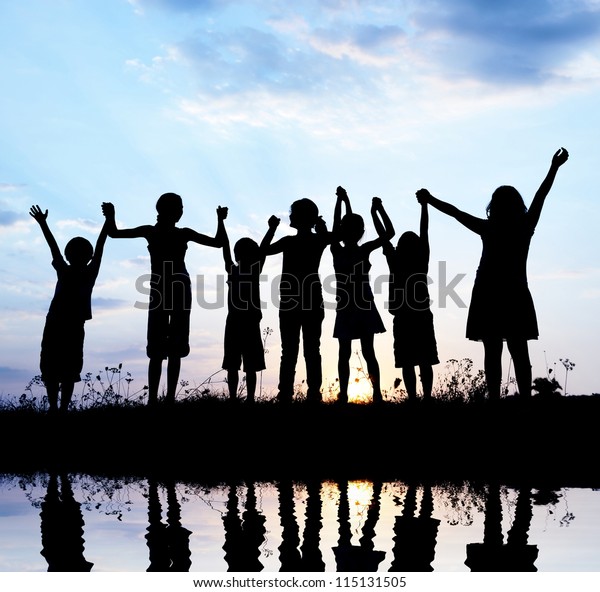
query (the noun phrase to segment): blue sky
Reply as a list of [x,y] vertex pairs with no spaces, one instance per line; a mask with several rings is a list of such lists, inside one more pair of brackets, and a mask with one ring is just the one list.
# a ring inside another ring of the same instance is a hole
[[[483,216],[492,191],[502,183],[516,186],[529,204],[557,148],[566,146],[571,158],[560,170],[533,239],[529,259],[529,279],[538,315],[540,339],[530,344],[534,376],[544,376],[548,365],[564,384],[563,357],[577,364],[567,377],[569,393],[600,392],[597,375],[600,283],[598,224],[598,137],[600,86],[600,1],[545,0],[489,2],[480,0],[382,2],[366,1],[107,0],[94,2],[26,0],[0,4],[2,91],[0,95],[0,265],[3,276],[0,315],[0,394],[19,394],[38,369],[39,341],[55,281],[47,246],[27,210],[34,203],[49,211],[49,223],[61,247],[75,234],[95,240],[102,222],[101,201],[114,202],[120,227],[154,222],[156,198],[169,190],[183,196],[185,211],[181,224],[212,235],[216,227],[216,206],[229,206],[227,226],[232,242],[243,236],[262,237],[271,213],[283,218],[277,236],[289,233],[287,214],[292,200],[311,197],[331,225],[336,186],[346,187],[355,210],[368,218],[371,196],[380,196],[398,232],[417,228],[419,211],[414,194],[421,187],[471,213]],[[140,388],[146,382],[145,311],[133,305],[146,299],[136,288],[136,280],[150,269],[144,240],[108,241],[94,296],[94,317],[86,326],[85,373],[122,363]],[[451,219],[432,210],[430,223],[432,296],[442,375],[446,360],[469,357],[481,368],[484,348],[463,338],[467,309],[449,297],[443,303],[443,285],[464,274],[456,286],[457,299],[467,305],[482,245],[477,237]],[[222,305],[222,259],[219,250],[190,245],[187,266],[201,290],[192,315],[191,354],[183,363],[182,378],[197,386],[220,368],[225,311]],[[279,354],[275,282],[282,260],[274,255],[265,266],[263,327],[272,327],[262,385],[271,393],[277,381]],[[389,388],[398,374],[392,363],[391,316],[385,310],[385,261],[378,251],[371,256],[379,306],[389,331],[375,338],[384,388]],[[324,387],[336,379],[337,344],[332,336],[334,310],[330,306],[323,329]],[[331,257],[326,251],[321,271],[326,280],[331,274]],[[306,376],[300,360],[298,383]],[[365,240],[375,235],[368,222]],[[510,367],[505,356],[505,380]]]

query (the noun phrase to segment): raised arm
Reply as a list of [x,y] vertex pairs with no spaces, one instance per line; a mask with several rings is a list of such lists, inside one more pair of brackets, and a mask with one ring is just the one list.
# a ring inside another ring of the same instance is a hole
[[186,236],[187,240],[206,246],[217,248],[221,248],[223,246],[224,234],[224,226],[223,221],[227,216],[228,207],[219,206],[216,211],[217,215],[217,230],[214,237],[198,232],[192,229],[186,228],[187,233]]
[[372,197],[371,214],[372,220],[376,231],[378,235],[382,240],[389,241],[395,236],[395,230],[389,217],[383,206],[381,199],[378,197]]
[[[337,197],[334,211],[334,215],[333,226],[332,230],[334,233],[338,232],[342,217],[344,215],[352,212],[350,201],[346,191],[342,186],[338,186],[336,192]],[[342,211],[344,208],[344,213]]]
[[466,227],[479,235],[483,230],[486,220],[471,215],[461,210],[450,204],[432,196],[427,189],[421,189],[416,192],[417,201],[421,204],[425,203],[430,205],[441,212],[454,218]]
[[108,235],[109,225],[108,219],[105,219],[105,221],[98,236],[94,250],[93,256],[90,264],[96,268],[96,274],[99,270],[100,266],[106,241]]
[[230,243],[224,223],[228,213],[228,208],[219,207],[217,210],[218,225],[217,230],[217,234],[222,244],[222,250],[225,267],[227,273],[230,273],[234,263],[231,253]]
[[419,235],[422,243],[427,262],[429,261],[430,253],[430,249],[428,233],[429,217],[427,201],[423,201],[421,204],[420,229]]
[[126,229],[117,229],[115,219],[115,209],[113,204],[109,202],[102,202],[102,211],[106,219],[107,231],[107,235],[112,238],[147,238],[152,227],[148,225],[139,226],[134,228]]
[[272,241],[274,237],[276,230],[280,223],[280,218],[272,214],[268,221],[268,229],[263,238],[260,244],[260,248],[261,252],[266,252]]
[[560,148],[553,156],[549,170],[537,191],[528,210],[532,226],[535,227],[538,223],[545,200],[554,182],[557,171],[568,159],[569,155],[565,148]]
[[46,209],[44,213],[38,205],[34,205],[30,209],[29,213],[38,223],[50,249],[53,260],[60,259],[62,255],[55,239],[47,223],[48,210]]

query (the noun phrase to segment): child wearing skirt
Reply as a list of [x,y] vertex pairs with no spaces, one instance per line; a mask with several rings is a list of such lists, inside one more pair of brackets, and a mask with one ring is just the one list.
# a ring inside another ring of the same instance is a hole
[[[364,220],[360,215],[353,213],[348,196],[344,188],[338,187],[333,226],[334,240],[331,245],[334,269],[336,276],[336,316],[333,336],[338,339],[339,347],[338,363],[339,383],[339,393],[338,402],[347,404],[350,375],[350,359],[353,340],[360,339],[362,352],[372,384],[374,404],[382,402],[379,365],[374,350],[374,334],[385,332],[385,327],[374,302],[374,298],[369,281],[369,271],[371,267],[369,256],[372,251],[382,246],[384,240],[381,236],[374,240],[359,244],[364,232]],[[371,212],[376,218],[382,203],[377,198],[373,198]],[[389,239],[394,235],[386,225],[383,232]],[[342,217],[342,208],[346,209]]]
[[[383,243],[383,251],[388,264],[390,275],[388,311],[394,316],[393,326],[395,368],[402,368],[402,377],[409,400],[415,400],[417,396],[417,383],[415,367],[419,367],[423,397],[426,401],[431,398],[433,379],[433,366],[439,363],[433,316],[430,306],[430,298],[428,288],[428,271],[430,252],[428,233],[428,213],[427,204],[422,204],[421,209],[419,235],[412,231],[406,231],[400,237],[395,249],[388,239]],[[378,222],[376,229],[380,235],[385,231]],[[382,214],[387,217],[383,207]]]

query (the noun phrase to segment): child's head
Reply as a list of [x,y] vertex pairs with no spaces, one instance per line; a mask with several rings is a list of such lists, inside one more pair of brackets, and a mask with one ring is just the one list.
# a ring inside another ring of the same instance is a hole
[[70,264],[76,266],[84,266],[89,263],[93,256],[93,246],[87,239],[78,236],[70,240],[67,244],[64,251],[65,257]]
[[505,185],[499,187],[493,192],[492,197],[486,209],[488,219],[502,222],[518,220],[527,212],[527,208],[521,195],[514,187]]
[[259,261],[260,257],[260,247],[254,240],[248,237],[240,238],[235,244],[233,250],[235,261],[242,265],[251,265]]
[[426,258],[426,254],[423,249],[423,242],[418,234],[411,230],[407,230],[401,234],[396,247],[396,254],[402,263],[403,266],[409,269],[416,267],[418,268],[423,262],[423,259]]
[[174,193],[163,193],[156,202],[156,208],[158,215],[157,220],[175,224],[179,221],[183,214],[183,207],[182,198],[178,195]]
[[303,198],[292,203],[289,214],[290,222],[290,227],[297,229],[300,228],[311,228],[318,222],[319,212],[317,205],[311,200],[307,198]]
[[349,213],[344,215],[340,223],[339,231],[341,240],[345,243],[358,243],[364,234],[365,229],[363,217],[355,213]]

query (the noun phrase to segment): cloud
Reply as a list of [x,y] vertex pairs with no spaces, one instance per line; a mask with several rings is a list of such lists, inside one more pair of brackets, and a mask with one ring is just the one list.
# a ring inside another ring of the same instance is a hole
[[89,232],[99,232],[101,228],[102,224],[100,222],[87,219],[78,218],[80,219],[73,219],[61,220],[56,223],[57,227],[62,230],[67,229],[72,229],[81,230]]
[[92,306],[94,310],[107,310],[120,309],[125,307],[129,307],[132,305],[129,301],[122,299],[99,297],[92,297]]
[[26,215],[12,211],[8,210],[3,210],[3,208],[0,212],[0,226],[11,226],[18,222],[20,222],[26,219]]
[[599,3],[544,0],[491,2],[484,0],[456,0],[451,3],[422,2],[413,15],[413,21],[418,29],[421,47],[437,64],[439,73],[449,77],[468,76],[493,84],[537,85],[556,76],[555,69],[597,43],[600,26],[600,8]]

